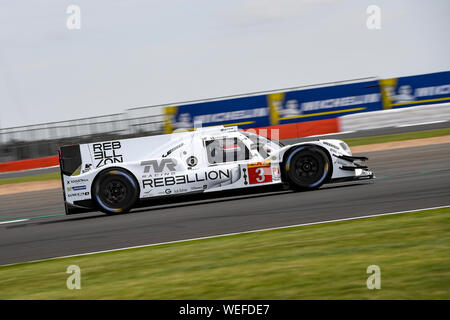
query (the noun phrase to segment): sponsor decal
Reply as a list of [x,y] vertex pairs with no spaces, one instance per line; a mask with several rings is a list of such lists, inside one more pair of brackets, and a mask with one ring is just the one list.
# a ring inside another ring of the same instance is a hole
[[340,148],[339,147],[325,141],[322,141],[322,143],[328,146],[339,150]]
[[272,167],[272,179],[275,180],[280,180],[280,168],[278,167]]
[[425,96],[446,95],[450,95],[450,84],[445,84],[445,85],[417,88],[415,91],[415,96],[420,98]]
[[266,167],[269,166],[270,168],[271,162],[267,160],[265,161],[253,163],[249,163],[247,164],[248,168]]
[[245,168],[243,168],[244,185],[247,185],[248,184],[247,177],[248,177],[246,173],[247,169]]
[[202,185],[204,186],[197,186],[191,187],[191,189],[192,191],[205,190],[207,189],[207,185]]
[[167,186],[187,184],[205,181],[212,180],[220,180],[225,178],[230,179],[231,177],[231,172],[228,168],[226,171],[222,170],[214,170],[207,172],[191,174],[160,177],[144,179],[142,181],[142,185],[143,189],[148,188],[163,187]]
[[246,166],[248,167],[249,183],[251,184],[255,184],[272,182],[272,173],[269,161],[265,161],[263,162],[254,163],[250,163]]
[[120,154],[121,145],[120,141],[112,141],[114,142],[96,143],[92,144],[93,150],[94,158],[97,162],[96,163],[96,168],[98,168],[108,164],[117,163],[123,163],[123,156],[124,155]]
[[410,85],[404,85],[400,86],[397,93],[390,91],[388,91],[391,95],[392,100],[394,100],[394,103],[401,103],[410,102],[415,100],[415,96],[412,93],[412,89]]
[[69,186],[67,189],[69,192],[73,190],[73,191],[86,190],[86,185],[82,185],[78,186]]
[[186,161],[188,166],[191,167],[193,167],[197,165],[198,161],[198,159],[194,156],[190,156]]
[[166,153],[162,155],[162,157],[166,157],[171,154],[171,153],[179,148],[181,148],[184,144],[185,143],[181,143],[179,144],[166,152]]
[[191,120],[191,115],[188,113],[181,113],[179,116],[179,121],[175,121],[177,120],[173,118],[172,121],[175,120],[174,124],[173,125],[176,131],[177,130],[184,130],[189,129],[193,127],[193,124]]
[[302,111],[299,107],[297,100],[293,99],[289,100],[288,100],[285,105],[285,108],[279,108],[279,112],[280,112],[282,118],[287,117],[293,116],[297,116],[302,114]]
[[88,179],[84,179],[80,178],[80,179],[71,180],[67,180],[67,185],[77,183],[81,183],[88,182]]
[[163,172],[166,166],[168,170],[172,172],[176,171],[176,161],[177,160],[169,158],[171,159],[161,159],[160,161],[156,160],[151,160],[143,161],[139,164],[144,167],[144,173],[149,173],[151,168],[153,168],[153,172],[158,173],[159,173]]
[[305,112],[308,111],[312,111],[325,109],[338,108],[357,105],[362,105],[366,104],[373,103],[380,101],[380,93],[373,93],[369,94],[355,96],[350,96],[338,98],[322,100],[318,101],[305,102],[301,104],[301,110]]
[[91,193],[87,192],[80,192],[76,193],[71,193],[66,196],[70,197],[80,197],[87,196]]
[[236,128],[232,126],[233,127],[226,127],[219,130],[222,132],[232,132],[236,131]]
[[85,166],[83,170],[82,169],[82,173],[85,173],[91,170],[92,168],[92,164],[85,164]]

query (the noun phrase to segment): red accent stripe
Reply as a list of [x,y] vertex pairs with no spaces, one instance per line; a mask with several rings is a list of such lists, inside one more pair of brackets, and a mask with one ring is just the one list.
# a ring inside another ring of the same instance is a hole
[[59,161],[58,156],[50,156],[52,157],[47,157],[34,159],[22,160],[0,163],[0,172],[9,172],[25,170],[41,168],[55,166],[59,165]]
[[[339,123],[339,118],[332,118],[334,119],[329,119],[313,121],[279,125],[275,126],[263,127],[252,129],[246,129],[245,131],[251,130],[252,131],[263,136],[266,136],[272,139],[276,139],[281,140],[325,134],[334,133],[340,132]],[[278,137],[276,136],[276,132],[272,131],[275,129],[278,129]]]
[[328,119],[308,122],[304,122],[298,123],[298,132],[300,137],[305,137],[315,135],[319,135],[333,133],[338,133],[339,131],[338,119],[334,118],[332,119]]

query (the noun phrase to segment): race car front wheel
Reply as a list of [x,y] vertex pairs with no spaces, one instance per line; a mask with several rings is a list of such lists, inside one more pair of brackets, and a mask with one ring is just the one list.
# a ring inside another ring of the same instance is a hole
[[101,173],[96,179],[94,183],[92,192],[99,209],[108,214],[126,213],[133,207],[139,196],[139,192],[137,183],[133,176],[125,170],[117,169],[107,169]]
[[330,172],[330,162],[328,157],[323,150],[317,147],[304,146],[306,147],[299,147],[293,150],[288,156],[285,162],[284,168],[287,179],[291,187],[298,190],[313,189],[317,189],[325,182]]

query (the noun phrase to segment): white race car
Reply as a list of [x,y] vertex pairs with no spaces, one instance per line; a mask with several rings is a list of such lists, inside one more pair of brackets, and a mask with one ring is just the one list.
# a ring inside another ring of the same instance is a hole
[[360,163],[366,157],[354,157],[346,143],[339,140],[322,140],[298,143],[286,146],[248,131],[241,131],[236,127],[228,127],[218,126],[171,134],[76,145],[64,146],[59,149],[59,155],[66,214],[100,210],[108,214],[123,213],[144,203],[151,204],[151,199],[185,194],[218,192],[228,190],[282,184],[297,190],[317,189],[325,183],[375,178],[373,173]]

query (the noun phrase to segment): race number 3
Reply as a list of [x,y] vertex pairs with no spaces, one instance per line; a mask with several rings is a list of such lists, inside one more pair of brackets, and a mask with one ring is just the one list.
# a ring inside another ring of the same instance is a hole
[[251,184],[255,184],[272,182],[272,175],[271,170],[270,163],[258,163],[254,164],[248,164],[248,168],[249,182]]

